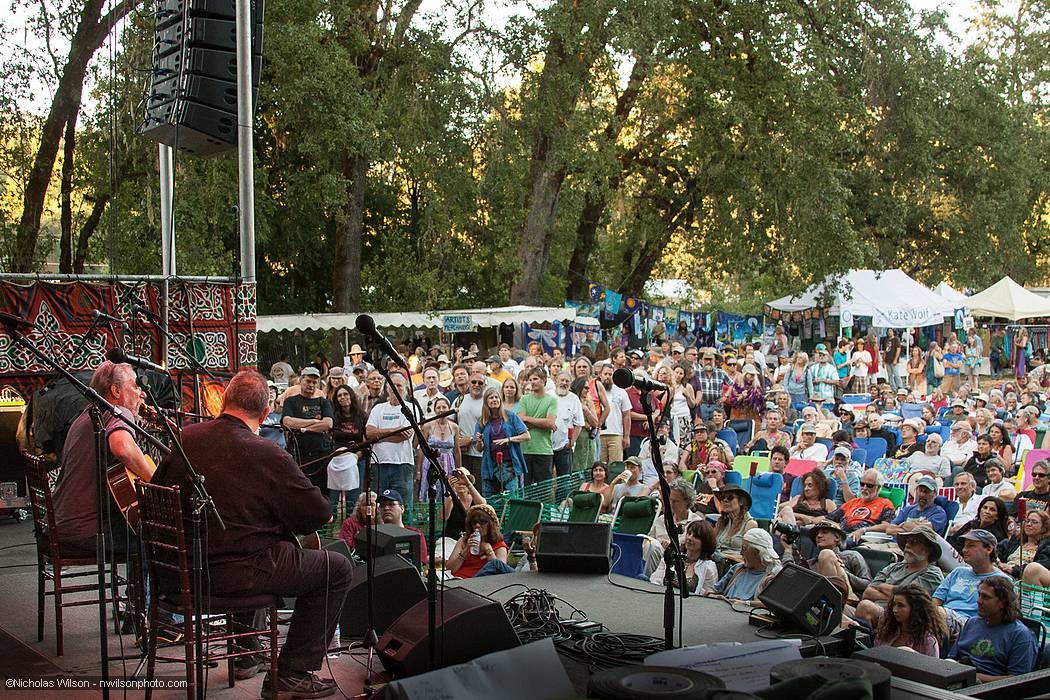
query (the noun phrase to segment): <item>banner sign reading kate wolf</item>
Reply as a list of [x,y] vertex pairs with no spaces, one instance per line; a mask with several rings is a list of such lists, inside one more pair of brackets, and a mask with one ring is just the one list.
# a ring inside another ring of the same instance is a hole
[[942,314],[931,307],[902,307],[887,309],[875,309],[872,325],[876,327],[893,328],[919,327],[940,324],[942,320]]

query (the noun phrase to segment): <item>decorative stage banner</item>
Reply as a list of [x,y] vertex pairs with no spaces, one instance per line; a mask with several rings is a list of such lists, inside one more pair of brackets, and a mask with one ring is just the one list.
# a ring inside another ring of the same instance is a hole
[[[0,280],[0,311],[24,318],[38,327],[27,334],[27,340],[71,371],[93,370],[103,361],[107,350],[118,345],[126,352],[161,363],[162,334],[135,305],[141,306],[160,319],[161,282],[136,281],[54,283],[39,281],[23,285]],[[169,327],[168,364],[174,382],[181,386],[183,397],[192,396],[192,372],[186,355],[191,352],[201,364],[222,379],[257,363],[256,328],[256,291],[254,283],[188,282],[175,279],[169,282]],[[53,375],[35,356],[20,346],[0,326],[0,387],[11,386],[26,398]],[[127,322],[127,329],[94,320],[91,313],[97,309]],[[214,393],[213,383],[207,384],[205,394]]]

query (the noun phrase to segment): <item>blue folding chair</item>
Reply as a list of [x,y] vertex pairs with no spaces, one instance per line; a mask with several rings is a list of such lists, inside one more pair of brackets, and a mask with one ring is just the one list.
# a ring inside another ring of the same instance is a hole
[[727,443],[733,452],[733,457],[737,453],[739,441],[738,440],[738,436],[736,431],[730,428],[726,428],[716,432],[716,438],[722,440]]
[[921,418],[922,414],[922,409],[924,404],[918,403],[903,403],[900,407],[900,414],[904,419]]
[[866,450],[861,448],[853,448],[851,455],[851,461],[855,462],[859,464],[866,464],[867,454]]
[[950,426],[946,426],[937,424],[928,426],[925,431],[927,435],[936,433],[942,437],[942,443],[947,442],[950,438]]
[[[803,487],[803,475],[795,478],[791,483],[790,496],[793,497],[801,494]],[[837,482],[833,479],[828,479],[828,491],[827,498],[833,500],[834,500],[838,492],[838,487]]]
[[819,437],[815,439],[815,443],[824,445],[827,449],[829,455],[831,454],[834,448],[834,444],[832,440],[827,438],[821,438]]
[[867,466],[874,466],[876,460],[885,457],[888,447],[886,440],[880,437],[872,437],[868,438],[855,438],[855,442],[858,448],[865,450],[866,456],[864,463]]
[[752,498],[752,505],[749,511],[751,517],[757,520],[772,520],[776,512],[777,503],[783,487],[783,474],[774,472],[766,472],[747,480],[748,484],[744,488],[749,491]]
[[644,536],[624,533],[613,532],[612,555],[613,565],[610,572],[642,580],[646,580],[645,573],[646,564],[642,554]]
[[729,427],[737,433],[737,444],[747,444],[751,440],[754,427],[754,422],[750,419],[743,419],[739,420],[730,420],[728,423]]
[[735,486],[742,487],[743,483],[743,477],[739,472],[733,471],[727,471],[724,476],[724,481],[727,486]]

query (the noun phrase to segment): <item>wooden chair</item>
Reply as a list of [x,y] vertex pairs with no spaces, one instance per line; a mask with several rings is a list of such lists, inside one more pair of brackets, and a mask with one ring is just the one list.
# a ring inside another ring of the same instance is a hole
[[[277,678],[278,621],[276,596],[264,594],[241,597],[202,596],[203,611],[194,608],[190,545],[184,528],[179,489],[138,482],[136,486],[139,494],[141,535],[146,551],[150,577],[155,587],[150,601],[149,620],[146,699],[151,697],[151,682],[154,678],[156,661],[183,662],[187,680],[187,698],[195,697],[195,634],[194,619],[198,614],[223,617],[225,624],[217,630],[208,620],[203,626],[203,663],[206,667],[210,662],[226,660],[229,688],[235,685],[234,658],[269,654],[271,680]],[[157,657],[158,633],[162,627],[183,634],[184,657]],[[235,613],[251,613],[262,609],[268,610],[269,625],[266,630],[233,631],[231,619]],[[268,643],[259,649],[236,651],[234,644],[249,638],[266,639]],[[181,627],[157,618],[159,609],[184,618]],[[210,648],[225,643],[226,652],[214,653]],[[164,583],[175,582],[176,592],[169,592]]]
[[[94,554],[79,552],[74,556],[63,556],[54,517],[53,501],[46,460],[40,456],[21,452],[24,461],[30,502],[35,528],[37,560],[37,606],[38,640],[43,642],[46,598],[54,598],[56,639],[56,656],[64,654],[63,613],[64,608],[88,605],[97,605],[99,596],[106,596],[106,603],[118,600],[118,587],[125,582],[117,576],[117,562],[127,557],[111,556],[108,582],[100,589],[97,579],[97,560]],[[93,592],[92,598],[77,597],[68,601],[65,596]],[[68,580],[90,578],[91,582],[69,585]],[[117,635],[120,625],[119,618],[115,623]],[[75,571],[65,571],[73,568],[90,567]]]

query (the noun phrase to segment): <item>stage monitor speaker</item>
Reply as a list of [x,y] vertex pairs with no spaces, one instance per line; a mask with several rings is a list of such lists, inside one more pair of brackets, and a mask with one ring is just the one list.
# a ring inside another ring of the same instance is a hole
[[[216,155],[234,148],[237,143],[236,25],[234,0],[159,0],[155,13],[154,62],[152,78],[144,100],[146,117],[138,133],[154,141],[200,156]],[[251,0],[252,110],[257,99],[263,40],[264,0]]]
[[[426,587],[417,569],[409,562],[397,555],[388,555],[375,558],[373,579],[374,631],[381,636],[394,621],[414,605],[426,599]],[[367,563],[359,563],[353,568],[351,584],[343,606],[340,623],[340,637],[364,637],[367,631],[368,621],[367,598]]]
[[539,529],[536,556],[538,570],[543,573],[580,573],[607,574],[610,570],[610,556],[612,541],[612,525],[605,523],[541,522]]
[[784,625],[799,628],[811,636],[828,634],[839,626],[843,605],[843,594],[825,577],[790,562],[773,579],[758,598]]
[[891,646],[881,646],[854,652],[852,658],[876,663],[889,671],[895,677],[906,679],[944,690],[953,691],[976,684],[976,671],[974,667],[948,660],[936,658]]
[[[372,533],[372,551],[376,556],[391,555],[400,555],[409,561],[419,570],[421,563],[421,538],[419,533],[408,529],[387,524],[377,524]],[[355,535],[355,553],[363,559],[369,559],[369,551],[367,545],[367,532],[363,529]]]
[[[435,628],[437,643],[435,669],[466,662],[489,653],[520,646],[520,642],[503,607],[496,601],[462,588],[447,588],[438,601]],[[423,600],[409,609],[390,626],[380,639],[377,648],[378,655],[385,669],[399,679],[429,671],[429,657],[427,600]]]

